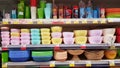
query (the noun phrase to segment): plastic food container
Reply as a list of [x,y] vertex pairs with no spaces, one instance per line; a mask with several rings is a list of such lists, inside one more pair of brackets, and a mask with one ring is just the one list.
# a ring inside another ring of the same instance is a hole
[[93,50],[87,50],[89,51],[85,51],[85,53],[84,53],[87,59],[90,60],[101,60],[104,56],[104,51],[102,50],[95,50],[91,51]]
[[42,40],[42,44],[51,44],[51,40]]
[[25,37],[26,36],[30,36],[30,33],[20,33],[22,34],[20,35]]
[[20,32],[20,30],[18,29],[11,29],[11,32]]
[[74,38],[63,38],[64,44],[74,44]]
[[82,36],[87,36],[87,30],[74,30],[75,37]]
[[3,41],[1,42],[2,46],[6,45],[10,45],[10,41]]
[[11,40],[20,40],[20,37],[11,37]]
[[117,52],[119,52],[115,49],[110,49],[112,50],[105,50],[105,57],[108,59],[115,59],[117,56]]
[[20,39],[23,40],[30,40],[30,36],[26,37],[28,36],[23,37],[25,36],[21,36]]
[[120,36],[120,28],[116,28],[116,35]]
[[42,36],[42,40],[50,40],[52,38],[49,36]]
[[39,45],[41,41],[39,40],[31,40],[32,45]]
[[8,62],[8,52],[2,52],[2,63],[4,63]]
[[11,45],[20,45],[20,40],[11,40]]
[[106,28],[108,29],[103,29],[103,35],[105,36],[106,35],[110,35],[114,36],[116,30],[114,29],[116,28]]
[[48,32],[41,32],[41,36],[50,36],[50,33]]
[[55,27],[51,27],[51,31],[54,32],[62,32],[62,27],[58,26],[53,26]]
[[21,29],[21,33],[30,33],[30,30],[28,29]]
[[2,38],[2,41],[10,41],[10,38]]
[[117,36],[116,38],[116,42],[119,43],[120,43],[120,36]]
[[11,32],[11,36],[14,37],[20,37],[20,33],[15,32]]
[[103,36],[103,42],[106,43],[110,44],[115,42],[116,38],[116,36],[106,35],[108,36]]
[[31,36],[31,39],[34,40],[40,40],[40,36]]
[[8,31],[3,31],[2,30],[1,35],[9,35],[10,32]]
[[63,37],[66,38],[73,38],[74,34],[73,32],[63,32]]
[[52,38],[61,38],[62,34],[61,32],[55,32],[51,33]]
[[9,53],[9,57],[12,62],[24,62],[28,60],[29,60],[30,56],[30,52],[28,51],[18,51],[20,50],[12,51],[10,49]]
[[86,44],[87,40],[87,37],[81,36],[82,37],[78,36],[80,37],[75,37],[75,44]]
[[35,29],[31,29],[31,32],[35,33],[39,33],[40,31],[40,30],[36,28],[37,29],[33,28]]
[[9,35],[1,35],[2,38],[9,38],[11,36]]
[[42,28],[40,29],[42,34],[44,32],[49,32],[50,34],[50,29],[48,28]]
[[32,51],[32,57],[34,61],[39,62],[46,62],[51,60],[53,55],[53,52],[51,51]]
[[89,43],[92,44],[101,44],[103,39],[103,37],[99,36],[95,36],[91,37],[88,37]]
[[103,30],[99,30],[101,29],[97,30],[89,30],[88,34],[89,32],[89,36],[101,36],[103,32]]
[[29,45],[30,44],[30,40],[21,40],[21,45]]
[[52,44],[62,44],[62,38],[52,38]]

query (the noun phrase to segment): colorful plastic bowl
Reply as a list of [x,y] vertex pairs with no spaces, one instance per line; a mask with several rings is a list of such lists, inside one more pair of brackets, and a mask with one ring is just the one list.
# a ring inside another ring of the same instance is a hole
[[15,32],[11,32],[11,36],[14,37],[20,37],[20,33]]
[[101,44],[103,39],[103,37],[99,36],[95,36],[91,37],[88,37],[89,43],[92,44]]
[[50,32],[41,32],[41,36],[50,36]]
[[21,45],[29,45],[30,44],[30,40],[21,40]]
[[20,30],[18,29],[11,29],[11,32],[20,32]]
[[11,45],[20,45],[20,40],[11,40]]
[[32,29],[31,28],[31,32],[38,33],[40,32],[40,30],[36,28]]
[[31,33],[31,36],[40,36],[40,33]]
[[50,40],[52,38],[49,36],[42,36],[42,40]]
[[40,36],[31,36],[31,40],[40,40]]
[[74,34],[73,32],[63,32],[63,37],[66,38],[73,38]]
[[110,44],[115,43],[116,37],[117,36],[106,35],[108,36],[103,36],[103,42],[106,43]]
[[74,30],[75,37],[82,36],[87,36],[87,30]]
[[22,40],[30,40],[30,36],[24,36],[26,37],[22,36],[19,38]]
[[10,41],[3,41],[1,42],[2,46],[6,45],[10,45]]
[[9,35],[10,32],[8,31],[3,31],[2,30],[1,35]]
[[20,40],[20,37],[11,37],[11,40]]
[[100,29],[98,30],[89,30],[88,34],[90,35],[88,36],[101,36],[103,32],[104,31]]
[[30,33],[30,30],[28,29],[21,29],[21,33]]
[[62,38],[52,38],[52,44],[62,44]]
[[51,34],[52,38],[61,38],[62,34],[61,32],[52,32]]
[[41,32],[50,32],[50,29],[48,28],[41,28],[41,30],[40,28]]
[[10,38],[2,38],[2,41],[10,41]]
[[75,44],[86,44],[87,42],[87,37],[81,36],[77,37],[75,37]]
[[62,32],[62,27],[58,26],[53,26],[52,28],[51,26],[51,31],[54,32]]
[[74,38],[63,38],[64,44],[74,44]]
[[41,41],[39,40],[31,40],[32,45],[39,45]]
[[30,36],[30,33],[21,33],[21,36]]
[[51,44],[51,40],[42,40],[42,44]]
[[105,36],[106,35],[110,35],[114,36],[116,30],[114,29],[116,28],[106,28],[108,29],[103,29],[103,35]]

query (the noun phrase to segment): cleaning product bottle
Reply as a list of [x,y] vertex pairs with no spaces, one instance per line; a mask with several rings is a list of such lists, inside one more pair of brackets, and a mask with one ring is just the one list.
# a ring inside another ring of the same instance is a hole
[[25,18],[30,18],[30,8],[31,7],[27,6],[25,8]]
[[86,8],[86,18],[93,18],[93,13],[92,4],[91,0],[89,0]]
[[40,8],[45,8],[46,6],[46,1],[45,0],[41,0],[40,3]]
[[12,9],[11,17],[12,19],[16,19],[17,17],[15,8],[13,11]]
[[74,5],[76,6],[73,6],[73,11],[72,18],[78,18],[78,6]]
[[44,17],[44,8],[38,8],[37,11],[38,17],[39,19],[43,19]]
[[59,15],[58,13],[59,18],[64,18],[63,13],[64,15],[63,11],[64,12],[62,3],[60,6],[59,4],[59,11],[58,9]]
[[58,16],[57,11],[58,13],[57,6],[55,5],[53,5],[53,11],[52,9],[53,15],[53,19],[57,19],[57,14]]
[[100,11],[100,16],[101,18],[105,18],[105,8],[101,8]]
[[37,2],[36,4],[37,0],[30,0],[31,6],[31,19],[36,19],[36,14],[37,6],[36,8],[37,4]]
[[18,5],[18,18],[24,18],[24,0],[20,0],[20,3]]
[[85,7],[86,7],[84,2],[81,0],[79,3],[79,9],[80,7],[79,15],[80,13],[79,17],[81,18],[85,18]]
[[72,11],[70,6],[64,6],[64,18],[71,18],[72,16]]
[[93,14],[93,18],[100,18],[100,10],[97,6],[95,9],[94,7]]

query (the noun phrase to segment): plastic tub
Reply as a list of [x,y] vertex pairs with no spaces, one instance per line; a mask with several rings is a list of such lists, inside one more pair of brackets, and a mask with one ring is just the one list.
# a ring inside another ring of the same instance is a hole
[[74,34],[73,32],[63,32],[63,37],[66,38],[73,38]]
[[99,36],[95,36],[91,37],[88,37],[89,43],[92,44],[101,44],[103,39],[103,37]]
[[82,36],[87,36],[87,30],[74,30],[75,37]]
[[30,36],[30,33],[21,33],[21,36]]
[[6,45],[10,45],[10,41],[3,41],[1,42],[2,46]]
[[52,38],[61,38],[62,34],[61,32],[55,32],[51,33]]
[[30,30],[32,31],[31,32],[35,33],[39,33],[41,31],[39,29],[35,28]]
[[1,38],[9,38],[11,36],[9,35],[1,35]]
[[11,40],[11,45],[20,45],[20,40]]
[[39,40],[31,40],[32,45],[39,45],[41,41]]
[[50,32],[41,32],[41,36],[50,36]]
[[105,36],[106,35],[110,35],[114,36],[116,30],[114,29],[116,28],[106,28],[108,29],[103,29],[103,35]]
[[82,36],[80,37],[75,37],[75,44],[86,44],[87,42],[87,37]]
[[41,30],[40,28],[41,32],[50,32],[50,29],[48,28],[41,28]]
[[51,31],[54,32],[62,32],[62,27],[58,26],[53,26],[52,28],[51,26]]
[[20,40],[20,37],[11,37],[11,40]]
[[51,40],[42,40],[42,44],[51,44]]
[[105,43],[112,44],[110,43],[115,43],[116,37],[117,36],[106,35],[108,36],[103,36],[103,42]]
[[31,36],[40,36],[40,33],[31,33]]
[[4,63],[8,62],[8,52],[2,52],[2,63]]
[[8,31],[3,31],[2,30],[1,35],[9,35],[10,32]]
[[40,36],[31,36],[31,40],[40,40]]
[[103,32],[103,31],[99,29],[100,30],[89,30],[88,34],[89,32],[89,36],[101,36]]
[[32,56],[39,56],[37,57],[42,56],[53,56],[53,51],[32,51]]
[[15,32],[11,32],[11,36],[14,36],[17,37],[15,36],[19,37],[20,35],[20,33]]
[[2,38],[2,41],[10,41],[10,38]]
[[35,57],[37,56],[32,56],[33,60],[37,62],[47,62],[51,60],[52,58],[52,56],[43,56]]
[[52,38],[52,44],[62,44],[62,38]]
[[27,37],[27,36],[23,37],[20,37],[21,40],[30,40],[30,36]]
[[28,29],[21,29],[21,33],[30,33],[30,30]]
[[74,38],[63,38],[64,44],[74,44]]
[[20,32],[20,29],[12,29],[9,31],[14,32]]
[[12,62],[24,62],[28,60],[30,56],[30,52],[28,51],[21,51],[18,50],[14,51],[9,51],[9,57]]
[[50,40],[52,38],[49,36],[42,36],[42,40]]
[[29,45],[30,44],[30,40],[21,40],[21,45]]

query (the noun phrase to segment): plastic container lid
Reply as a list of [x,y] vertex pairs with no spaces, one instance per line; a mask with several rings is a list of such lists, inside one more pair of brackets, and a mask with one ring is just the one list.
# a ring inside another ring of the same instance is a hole
[[37,1],[36,0],[31,0],[30,2],[32,7],[33,6],[37,6],[37,2],[36,4]]
[[51,51],[32,51],[32,56],[37,56],[35,57],[40,56],[53,56],[53,52]]

